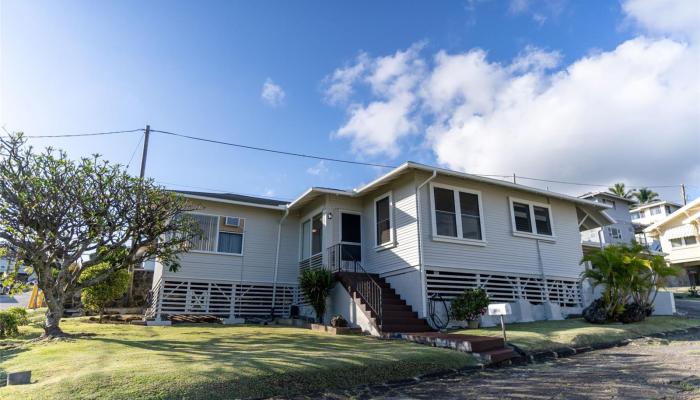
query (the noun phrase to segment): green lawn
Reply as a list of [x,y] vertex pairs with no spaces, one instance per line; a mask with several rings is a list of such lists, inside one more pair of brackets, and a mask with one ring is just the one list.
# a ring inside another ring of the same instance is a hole
[[467,354],[397,341],[391,341],[359,336],[335,336],[297,328],[250,326],[226,326],[210,324],[164,327],[151,327],[89,323],[82,319],[67,319],[61,324],[66,332],[87,334],[81,338],[62,342],[26,342],[28,338],[37,336],[40,332],[37,326],[24,327],[24,342],[15,340],[21,347],[0,350],[0,372],[32,370],[33,385],[0,387],[0,398],[17,399],[56,399],[97,398],[101,399],[172,398],[207,399],[285,395],[328,388],[346,387],[412,377],[418,374],[477,364],[475,359]]
[[[686,319],[678,317],[659,316],[647,318],[644,322],[629,324],[623,324],[619,323],[602,325],[596,325],[588,323],[582,319],[571,319],[560,321],[541,321],[529,323],[510,324],[506,325],[508,341],[526,351],[535,351],[566,347],[576,347],[587,346],[598,343],[612,342],[627,338],[633,338],[656,333],[695,326],[700,326],[700,320]],[[500,326],[493,328],[470,330],[462,330],[453,332],[476,335],[500,335]]]

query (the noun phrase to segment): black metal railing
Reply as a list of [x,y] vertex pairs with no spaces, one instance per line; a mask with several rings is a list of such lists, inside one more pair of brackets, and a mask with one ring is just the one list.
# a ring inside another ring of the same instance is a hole
[[350,286],[350,290],[358,294],[362,300],[366,303],[372,312],[376,315],[378,326],[382,326],[383,312],[382,302],[383,298],[382,287],[362,266],[358,259],[359,255],[360,245],[348,244],[337,244],[327,248],[328,269],[334,272],[353,272],[347,275]]

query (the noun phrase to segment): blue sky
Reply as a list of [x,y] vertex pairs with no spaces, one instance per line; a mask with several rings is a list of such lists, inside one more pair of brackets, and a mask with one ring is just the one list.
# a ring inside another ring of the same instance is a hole
[[[607,184],[621,179],[633,185],[668,185],[686,182],[693,197],[700,196],[700,173],[700,163],[685,150],[700,152],[700,126],[697,105],[680,111],[672,104],[653,121],[629,122],[627,113],[600,114],[617,106],[601,104],[599,112],[578,111],[561,120],[537,110],[546,99],[567,108],[590,110],[588,103],[570,107],[592,91],[585,84],[589,63],[635,64],[628,57],[668,60],[649,68],[680,77],[670,87],[691,87],[684,100],[699,100],[698,56],[694,34],[686,29],[687,21],[669,15],[667,26],[652,26],[644,17],[654,11],[610,1],[529,1],[375,2],[194,2],[80,1],[58,2],[4,0],[1,4],[1,122],[9,131],[23,131],[30,135],[93,132],[138,128],[150,123],[151,128],[262,147],[388,164],[412,160],[478,173],[508,174]],[[154,134],[150,143],[147,175],[173,188],[192,187],[292,199],[309,186],[356,187],[383,172],[378,168],[342,165],[221,147]],[[130,170],[137,174],[140,154],[138,133],[98,138],[31,140],[37,146],[55,145],[76,157],[98,151],[113,162],[127,164],[136,149]],[[617,152],[600,154],[611,131],[594,125],[569,132],[562,141],[552,140],[567,124],[599,118],[614,120]],[[357,65],[360,71],[341,101],[328,101],[335,73]],[[489,107],[479,108],[478,85],[452,83],[475,75],[479,83],[493,79]],[[649,163],[639,163],[639,150],[659,139],[674,142]],[[523,78],[533,78],[535,88],[527,99],[507,97]],[[373,80],[384,60],[388,66],[407,62],[386,81]],[[528,182],[532,185],[574,194],[595,188]],[[483,78],[467,70],[468,56],[480,50],[484,53],[478,71],[486,71]],[[502,143],[539,142],[523,157]],[[616,90],[631,99],[637,99],[641,78]],[[629,110],[644,116],[660,107],[644,101]],[[661,105],[680,96],[672,91],[655,95]],[[457,67],[453,76],[438,73],[450,60]],[[658,129],[681,119],[680,128],[669,134]],[[367,117],[374,104],[388,111],[377,118]],[[677,188],[659,189],[665,196],[678,201]],[[275,89],[267,100],[261,95],[266,81]],[[520,69],[513,60],[538,60]],[[520,138],[508,137],[525,125]],[[623,43],[630,43],[628,52],[617,50]],[[445,90],[467,94],[442,96]],[[482,129],[469,127],[488,120]],[[688,1],[691,16],[698,10]],[[650,78],[665,81],[661,73]],[[598,163],[600,157],[614,162]]]

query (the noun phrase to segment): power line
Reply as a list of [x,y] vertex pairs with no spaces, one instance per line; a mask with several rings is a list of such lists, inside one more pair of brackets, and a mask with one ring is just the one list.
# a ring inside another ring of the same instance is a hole
[[223,145],[234,147],[260,151],[291,156],[327,161],[342,163],[377,167],[384,168],[396,168],[396,166],[374,163],[363,162],[357,161],[340,159],[320,156],[298,153],[284,151],[259,147],[251,146],[198,137],[171,132],[152,129],[151,131],[160,133],[189,139],[199,141]]
[[[538,181],[543,182],[555,183],[573,185],[595,187],[610,187],[611,185],[575,182],[563,181],[546,179],[520,176],[517,176],[517,178],[522,179]],[[675,188],[681,185],[642,185],[628,186],[631,188]]]
[[139,139],[139,140],[134,148],[134,149],[127,164],[125,169],[128,170],[129,166],[130,166],[140,145],[143,140],[145,135],[141,135]]
[[142,132],[145,130],[142,128],[139,129],[103,132],[89,133],[62,134],[56,135],[25,135],[22,137],[29,138],[54,138],[75,137],[98,136],[118,134],[127,133]]
[[[172,132],[152,129],[151,132],[156,132],[172,136],[210,143],[258,151],[297,157],[349,164],[385,168],[397,168],[393,165],[356,161],[292,152],[260,147],[240,144],[205,138],[188,135]],[[51,135],[26,135],[25,138],[58,138],[81,137],[111,135],[128,133],[143,132],[143,128],[138,129],[87,133],[82,133]],[[606,188],[611,185],[555,180],[514,175],[515,178],[536,181],[569,185]],[[636,185],[629,188],[674,188],[680,185]],[[512,177],[512,175],[482,174],[472,174],[477,176],[492,177],[506,179]],[[136,150],[134,150],[128,163],[127,168],[133,160]],[[136,147],[141,143],[143,135]]]

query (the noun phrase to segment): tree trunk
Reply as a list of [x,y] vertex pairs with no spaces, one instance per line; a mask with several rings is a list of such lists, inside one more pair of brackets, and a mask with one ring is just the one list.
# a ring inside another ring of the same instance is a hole
[[66,335],[60,328],[60,321],[63,315],[64,307],[64,298],[59,296],[58,298],[52,295],[50,291],[44,290],[45,299],[48,309],[46,313],[46,318],[44,326],[44,333],[41,338],[54,338],[65,337]]
[[44,338],[49,338],[66,337],[65,333],[61,330],[59,326],[60,322],[63,312],[63,305],[58,306],[55,304],[47,303],[48,307],[46,314],[46,320],[44,326],[44,334],[41,336]]

